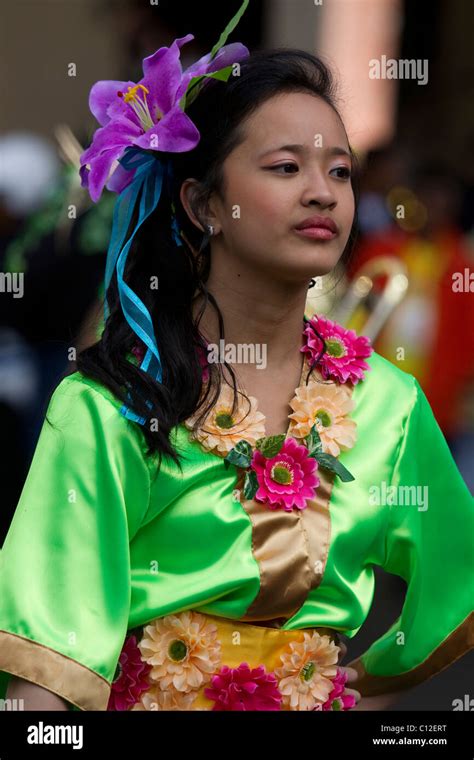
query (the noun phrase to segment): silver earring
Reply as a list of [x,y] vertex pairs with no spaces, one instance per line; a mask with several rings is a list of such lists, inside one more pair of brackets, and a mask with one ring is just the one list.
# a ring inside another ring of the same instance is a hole
[[206,224],[204,225],[205,229],[205,232],[202,239],[198,252],[199,253],[201,253],[208,244],[211,236],[214,234],[214,228],[212,225]]

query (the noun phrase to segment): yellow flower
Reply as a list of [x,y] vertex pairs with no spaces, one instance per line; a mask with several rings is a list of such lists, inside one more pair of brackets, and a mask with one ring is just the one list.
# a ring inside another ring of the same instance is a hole
[[302,385],[296,391],[296,395],[289,404],[294,411],[289,415],[290,423],[288,435],[297,438],[307,438],[314,423],[320,436],[324,452],[337,457],[342,451],[352,448],[356,440],[356,423],[347,416],[354,407],[354,402],[345,388],[332,384],[322,384],[312,381],[308,386]]
[[[233,396],[233,389],[224,383],[217,401],[201,424],[194,436],[206,449],[219,455],[226,456],[238,442],[246,439],[253,447],[258,439],[265,436],[265,416],[257,410],[257,401],[253,396],[248,397],[251,405],[250,410],[244,396],[238,394],[238,402],[235,412],[231,415]],[[197,414],[187,419],[184,423],[188,429],[191,429],[197,416]]]
[[185,711],[194,709],[192,706],[198,693],[197,691],[187,693],[179,692],[174,690],[162,691],[158,685],[150,689],[142,694],[139,701],[130,709],[133,711]]
[[176,615],[169,615],[155,620],[144,628],[142,639],[138,644],[143,660],[153,667],[148,677],[150,681],[156,682],[163,692],[170,689],[188,693],[198,689],[205,683],[210,682],[212,675],[219,669],[221,662],[221,645],[217,638],[217,626],[208,622],[204,616],[193,611],[186,611]]
[[288,649],[281,654],[283,666],[274,670],[275,674],[280,680],[279,689],[283,696],[283,703],[291,710],[312,710],[320,704],[326,702],[333,688],[333,684],[330,679],[336,677],[339,648],[327,635],[304,632],[304,640],[291,642]]

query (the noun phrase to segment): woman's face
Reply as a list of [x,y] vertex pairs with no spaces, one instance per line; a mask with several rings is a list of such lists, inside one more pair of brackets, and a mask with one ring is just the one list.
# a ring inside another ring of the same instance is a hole
[[[243,126],[247,137],[227,158],[224,164],[224,199],[213,197],[210,207],[213,213],[210,223],[216,226],[217,236],[212,241],[219,255],[238,259],[238,263],[285,282],[306,283],[311,277],[326,274],[335,267],[347,243],[354,217],[354,197],[350,179],[351,159],[345,130],[336,112],[319,97],[304,93],[289,93],[276,96],[266,102],[248,118]],[[295,226],[314,215],[330,218],[337,226],[337,233],[330,239],[314,239],[302,236],[295,231]],[[290,149],[281,147],[296,144],[302,147]]]

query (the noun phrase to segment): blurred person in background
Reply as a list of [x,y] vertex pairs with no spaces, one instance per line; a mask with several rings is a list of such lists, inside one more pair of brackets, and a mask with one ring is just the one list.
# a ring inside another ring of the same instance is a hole
[[[61,162],[57,149],[52,142],[30,132],[11,132],[0,138],[0,267],[3,285],[0,298],[0,443],[5,455],[2,461],[5,473],[0,524],[0,547],[8,529],[40,431],[50,390],[71,367],[70,348],[76,345],[75,337],[97,292],[102,275],[112,214],[110,194],[106,194],[100,206],[84,211],[74,194],[78,186],[84,199],[75,168]],[[68,218],[68,207],[72,200],[77,204],[78,218]],[[16,293],[10,292],[14,283],[21,284]]]

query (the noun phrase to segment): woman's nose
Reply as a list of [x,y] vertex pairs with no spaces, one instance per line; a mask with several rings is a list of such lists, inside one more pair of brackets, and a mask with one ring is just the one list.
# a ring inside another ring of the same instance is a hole
[[307,188],[303,194],[302,202],[306,205],[313,203],[315,203],[325,208],[335,206],[337,202],[337,199],[333,188],[330,183],[330,180],[317,174],[308,184]]

